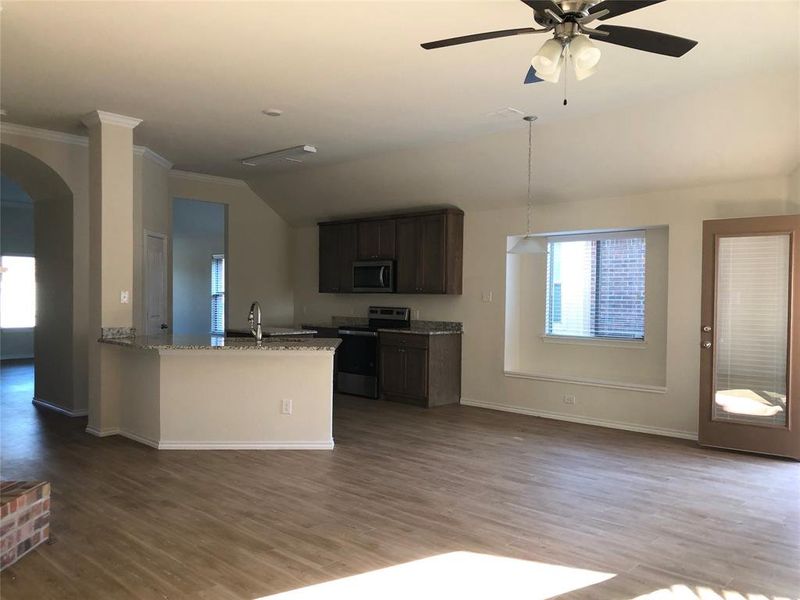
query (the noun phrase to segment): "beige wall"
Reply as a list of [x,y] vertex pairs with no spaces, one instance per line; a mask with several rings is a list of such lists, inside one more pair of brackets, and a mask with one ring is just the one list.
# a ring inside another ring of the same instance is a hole
[[[37,359],[44,361],[37,378],[37,393],[46,401],[75,414],[85,413],[87,402],[88,363],[87,346],[89,335],[89,237],[88,148],[75,137],[68,137],[68,142],[50,138],[46,135],[25,135],[4,128],[2,132],[2,145],[23,151],[43,163],[58,175],[71,193],[71,211],[64,212],[64,203],[56,204],[53,196],[44,192],[37,194],[43,198],[49,197],[59,215],[54,217],[61,233],[49,240],[42,240],[43,250],[61,262],[61,272],[56,274],[56,278],[64,288],[53,292],[54,308],[39,316],[39,333],[43,336],[38,343]],[[70,240],[64,237],[67,228],[62,227],[65,220],[71,223]],[[71,264],[64,271],[64,258],[71,255]],[[60,317],[60,310],[69,310],[67,317]],[[38,222],[35,228],[46,227],[45,222]],[[47,319],[54,321],[47,326]],[[52,371],[44,365],[51,365]]]
[[171,198],[182,198],[222,203],[228,205],[228,249],[226,260],[227,289],[226,294],[227,327],[244,328],[247,323],[247,315],[251,302],[258,300],[262,308],[262,323],[272,325],[291,324],[294,315],[292,284],[290,276],[290,228],[273,210],[241,181],[171,171],[169,178],[169,194]]
[[[369,303],[406,305],[419,310],[419,318],[464,321],[462,397],[467,401],[517,411],[689,437],[696,433],[697,427],[700,325],[699,316],[702,220],[706,219],[787,213],[787,177],[775,177],[626,197],[547,205],[535,209],[535,231],[548,232],[659,226],[669,227],[668,258],[665,393],[653,393],[508,377],[504,375],[504,349],[506,249],[507,236],[525,232],[525,212],[523,208],[467,212],[465,218],[464,263],[464,294],[459,297],[339,295],[317,294],[317,235],[315,226],[294,229],[293,264],[298,275],[295,281],[296,321],[310,323],[335,315],[364,314]],[[563,360],[580,365],[582,348],[564,348]],[[566,394],[576,395],[576,405],[566,406],[561,399]],[[626,374],[616,363],[609,378]],[[482,292],[493,292],[493,302],[482,302]],[[540,335],[540,328],[524,334]]]
[[[108,377],[107,390],[119,412],[119,424],[103,431],[105,435],[119,433],[155,447],[168,448],[332,448],[332,380],[333,353],[325,351],[180,350],[166,351],[144,350],[101,344],[103,360]],[[292,399],[292,415],[281,414],[283,399]]]

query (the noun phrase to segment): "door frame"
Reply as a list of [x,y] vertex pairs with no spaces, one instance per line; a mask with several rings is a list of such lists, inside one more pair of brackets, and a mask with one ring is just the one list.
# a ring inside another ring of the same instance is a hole
[[168,271],[170,269],[169,252],[169,239],[167,235],[159,232],[143,229],[142,266],[142,318],[145,335],[152,335],[147,331],[148,323],[148,285],[149,277],[147,259],[147,238],[149,237],[161,239],[164,255],[163,281],[165,321],[171,329],[170,291],[168,287],[169,280]]
[[[701,332],[698,441],[699,445],[795,458],[800,460],[800,369],[795,367],[800,364],[800,325],[796,322],[800,316],[800,273],[800,215],[791,215],[710,220],[703,221],[702,255]],[[785,234],[790,235],[788,320],[787,343],[787,403],[786,426],[764,425],[717,421],[711,418],[715,386],[717,336],[716,315],[716,288],[718,276],[717,252],[720,238],[766,235]],[[711,341],[710,351],[701,345]],[[702,331],[705,326],[711,326],[711,332]]]

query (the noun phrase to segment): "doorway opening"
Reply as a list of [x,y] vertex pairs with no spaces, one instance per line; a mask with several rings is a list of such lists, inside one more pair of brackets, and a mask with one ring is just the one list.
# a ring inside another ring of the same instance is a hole
[[172,252],[173,332],[177,335],[223,335],[227,324],[225,302],[227,286],[226,269],[227,247],[227,205],[220,203],[175,198],[172,207]]

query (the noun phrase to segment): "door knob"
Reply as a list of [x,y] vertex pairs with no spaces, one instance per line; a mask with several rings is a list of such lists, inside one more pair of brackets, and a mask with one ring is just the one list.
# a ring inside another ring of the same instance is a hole
[[706,341],[702,343],[701,346],[706,349],[710,349],[712,347],[712,343],[710,341]]
[[712,331],[712,327],[707,325],[702,327],[702,331],[707,333]]
[[169,326],[165,323],[162,323],[160,326],[161,329],[167,329],[168,327]]

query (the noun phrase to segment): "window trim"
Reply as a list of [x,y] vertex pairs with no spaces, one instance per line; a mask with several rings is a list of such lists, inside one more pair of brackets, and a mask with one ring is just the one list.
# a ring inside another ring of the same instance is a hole
[[539,336],[544,342],[560,344],[594,346],[633,349],[645,349],[648,345],[646,339],[610,337],[596,336],[576,336],[560,335],[543,333]]

